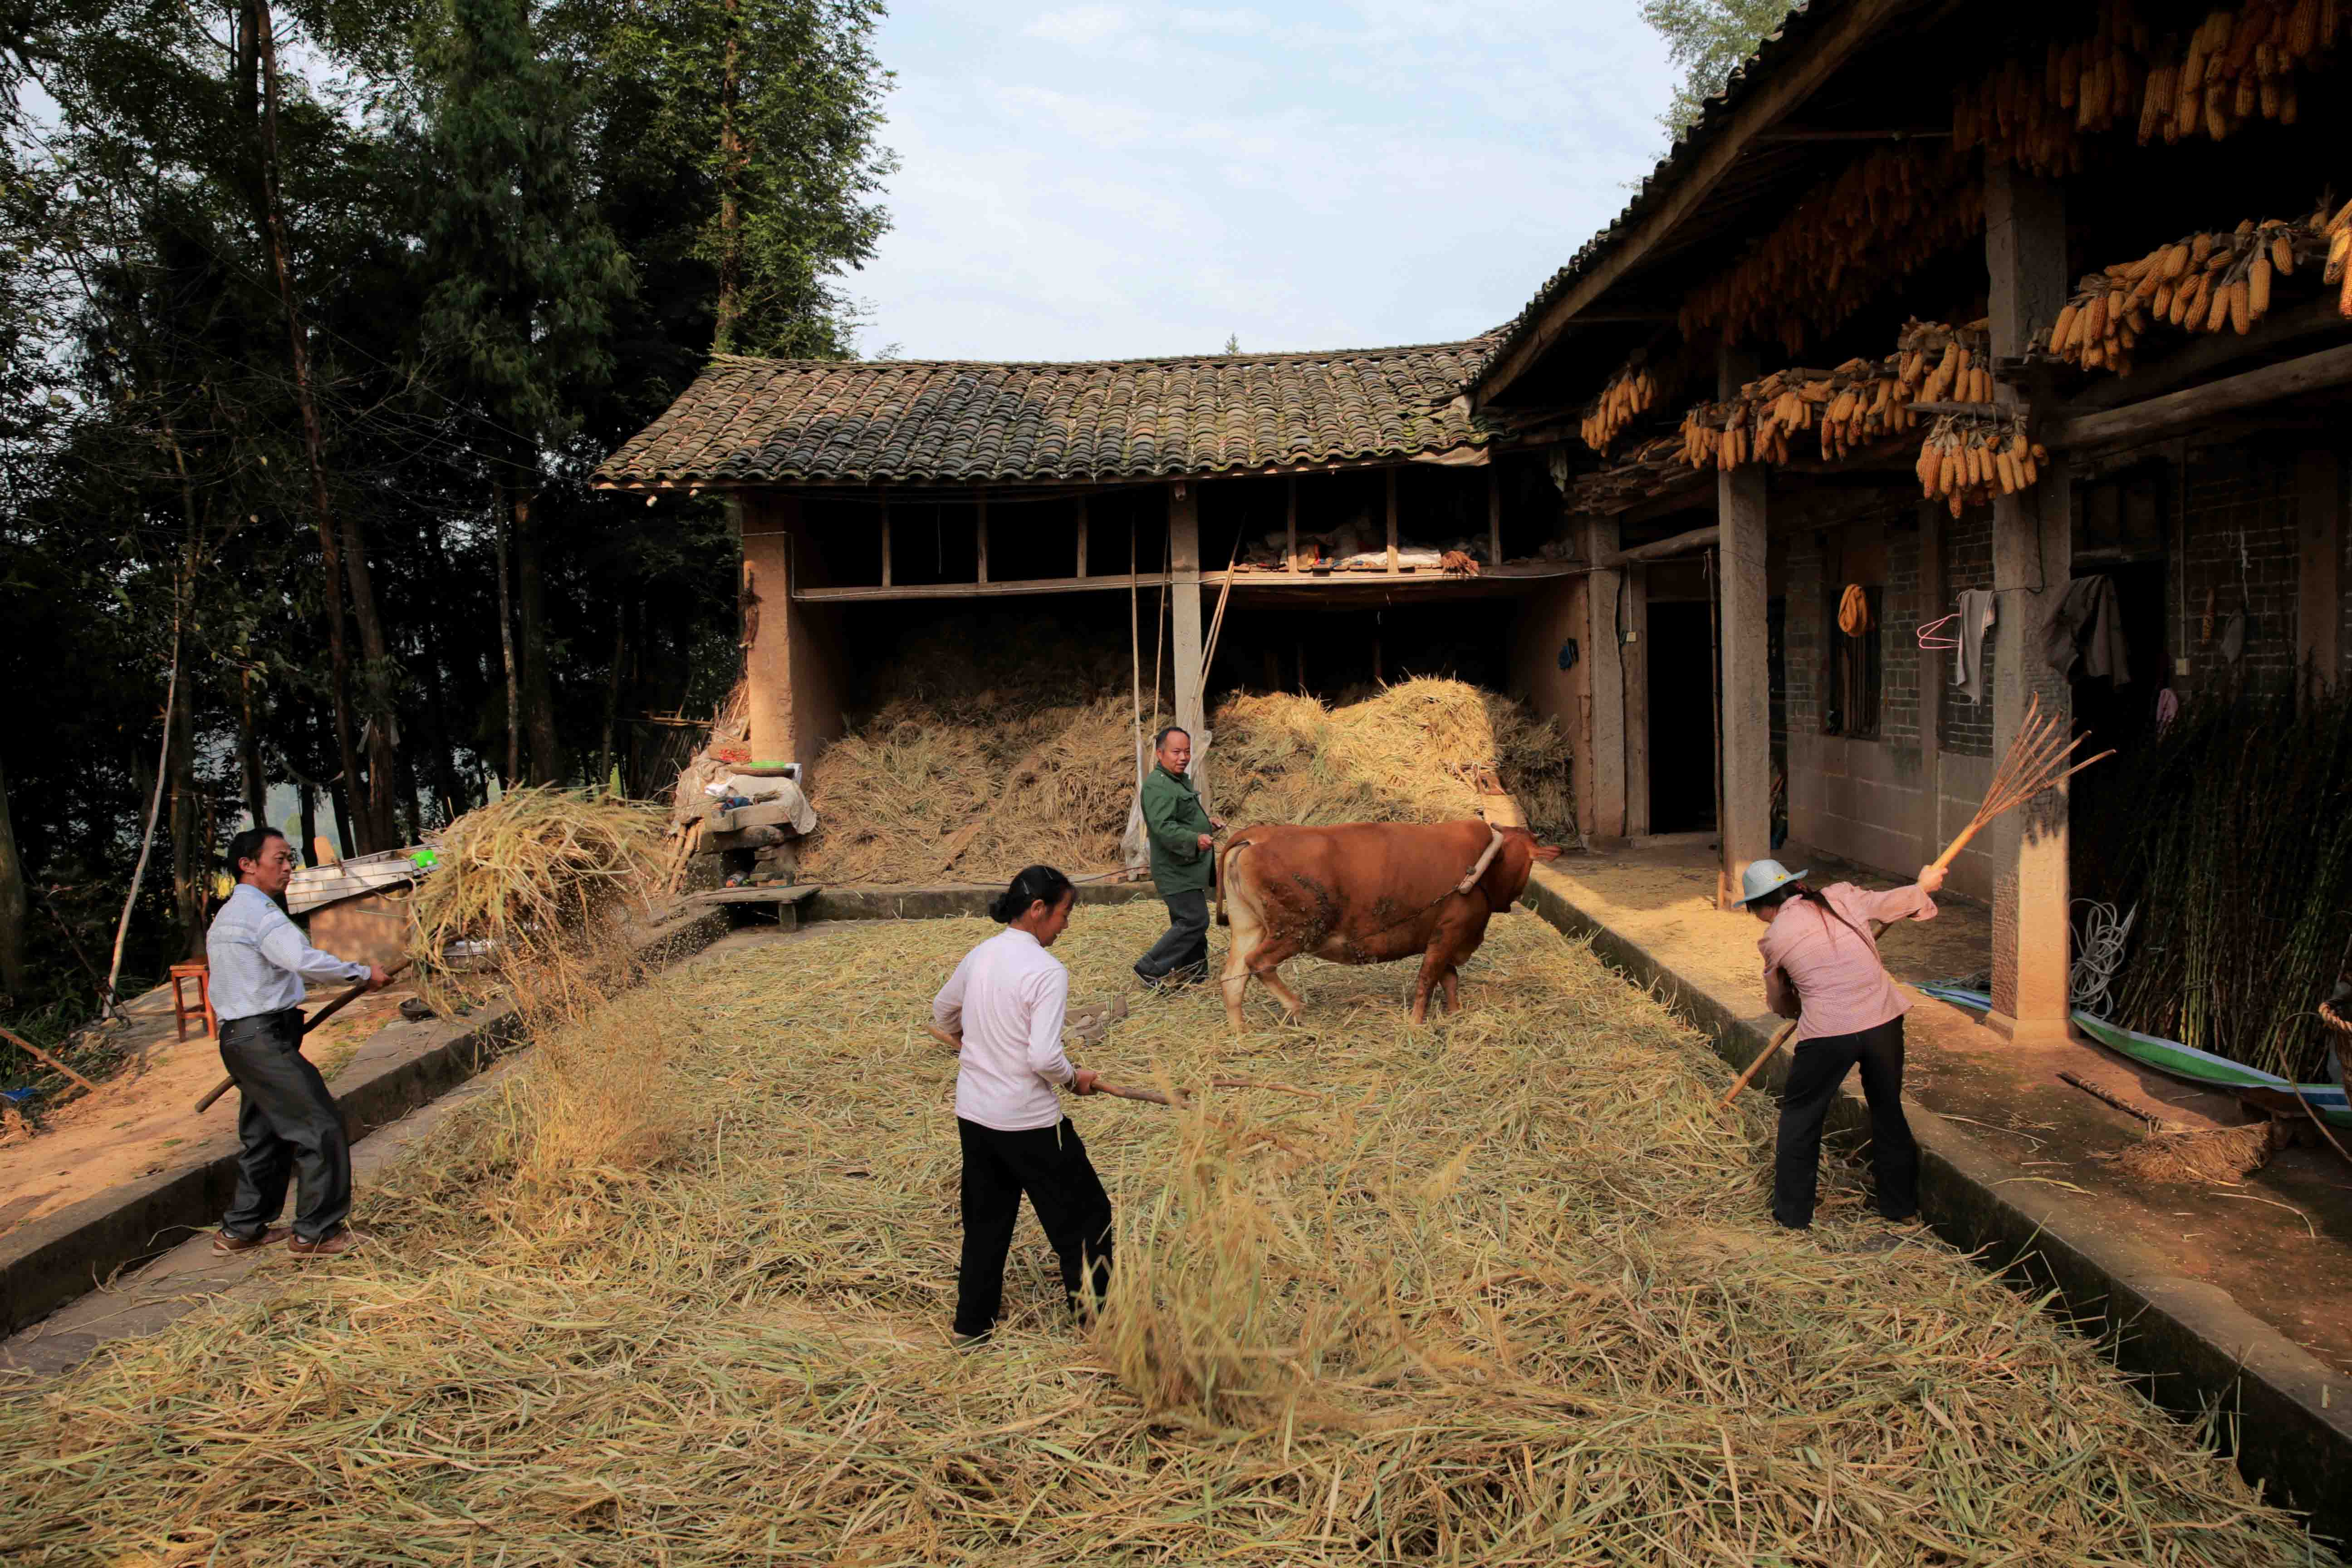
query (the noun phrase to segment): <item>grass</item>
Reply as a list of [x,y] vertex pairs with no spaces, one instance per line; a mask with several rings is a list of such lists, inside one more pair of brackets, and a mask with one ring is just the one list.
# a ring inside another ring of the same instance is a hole
[[[266,1296],[206,1310],[0,1412],[0,1551],[13,1561],[107,1563],[2248,1563],[2311,1561],[2305,1537],[2078,1341],[1947,1248],[1845,1256],[1835,1244],[1867,1223],[1851,1186],[1832,1182],[1817,1238],[1787,1238],[1764,1219],[1769,1103],[1711,1110],[1729,1075],[1695,1034],[1529,916],[1501,919],[1464,980],[1469,1012],[1443,1030],[1403,1024],[1411,966],[1304,969],[1307,1022],[1226,1039],[1213,991],[1144,1004],[1082,1063],[1179,1086],[1226,1075],[1280,1080],[1320,1094],[1202,1093],[1186,1111],[1092,1100],[1072,1105],[1120,1215],[1115,1300],[1092,1331],[1066,1325],[1050,1255],[1024,1215],[996,1342],[959,1352],[946,1337],[958,1238],[951,1061],[919,1032],[929,992],[988,925],[968,920],[830,927],[672,970],[549,1042],[506,1091],[471,1106],[360,1205],[385,1245],[328,1271],[272,1265]],[[1107,991],[1159,927],[1156,909],[1081,910],[1060,947],[1082,998]]]

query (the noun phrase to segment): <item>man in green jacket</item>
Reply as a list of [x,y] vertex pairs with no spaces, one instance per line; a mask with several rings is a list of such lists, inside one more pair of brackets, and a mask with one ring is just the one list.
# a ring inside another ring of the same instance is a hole
[[1213,881],[1215,859],[1213,833],[1226,825],[1207,814],[1188,774],[1192,742],[1186,730],[1171,725],[1155,736],[1155,765],[1141,785],[1141,810],[1150,846],[1150,864],[1153,878],[1170,914],[1171,927],[1134,965],[1135,972],[1148,985],[1157,988],[1192,984],[1206,977],[1208,959],[1209,892]]

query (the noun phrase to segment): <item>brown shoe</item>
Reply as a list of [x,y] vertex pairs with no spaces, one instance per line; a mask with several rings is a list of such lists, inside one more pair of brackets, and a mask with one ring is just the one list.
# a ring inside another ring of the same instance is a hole
[[364,1244],[367,1238],[360,1232],[346,1226],[331,1236],[316,1241],[310,1241],[296,1236],[288,1242],[288,1252],[298,1258],[313,1258],[339,1256],[353,1251]]
[[288,1227],[277,1226],[268,1228],[259,1237],[241,1237],[225,1231],[216,1234],[212,1248],[215,1256],[236,1256],[286,1241],[291,1233]]

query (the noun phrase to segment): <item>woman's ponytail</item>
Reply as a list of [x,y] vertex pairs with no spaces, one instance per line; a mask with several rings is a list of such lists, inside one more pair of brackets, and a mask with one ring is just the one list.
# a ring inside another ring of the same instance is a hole
[[1049,910],[1055,909],[1073,889],[1070,880],[1056,868],[1040,864],[1027,867],[1012,880],[1005,891],[994,900],[988,910],[992,918],[1000,923],[1009,924],[1024,916],[1034,902],[1043,901]]
[[1824,894],[1801,882],[1790,882],[1759,899],[1757,902],[1776,910],[1793,898],[1816,907],[1823,919],[1825,934],[1828,921],[1833,920],[1870,945],[1869,937],[1836,910]]

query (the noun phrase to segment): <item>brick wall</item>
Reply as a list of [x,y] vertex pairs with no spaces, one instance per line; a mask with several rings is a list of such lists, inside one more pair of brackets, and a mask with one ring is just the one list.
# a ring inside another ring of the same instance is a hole
[[[1942,571],[1944,595],[1935,615],[1950,614],[1962,590],[1993,588],[1992,516],[1990,507],[1969,508],[1959,519],[1946,518],[1942,531]],[[1984,638],[1982,702],[1971,705],[1958,688],[1947,685],[1939,716],[1938,742],[1946,752],[1969,756],[1990,756],[1992,749],[1993,640],[1990,634]],[[1948,681],[1950,666],[1944,662],[1941,678]],[[1950,660],[1954,656],[1948,651],[1939,656],[1939,663]],[[1957,634],[1958,621],[1948,628]]]
[[1892,745],[1916,747],[1919,739],[1920,684],[1926,675],[1916,633],[1923,616],[1920,600],[1920,538],[1916,503],[1906,501],[1885,512],[1885,560],[1883,595],[1881,739]]
[[[2185,552],[2182,573],[2187,627],[2184,650],[2191,662],[2189,689],[2208,692],[2229,683],[2232,673],[2247,689],[2276,692],[2291,689],[2294,677],[2298,567],[2296,467],[2293,454],[2232,443],[2194,449],[2189,454],[2180,481]],[[2223,637],[2232,614],[2242,609],[2247,616],[2244,651],[2233,672],[2222,654]],[[2209,604],[2212,612],[2210,636],[2205,624]]]
[[1824,612],[1824,557],[1819,533],[1807,528],[1790,538],[1788,550],[1783,622],[1785,742],[1790,737],[1818,734],[1822,724],[1825,686],[1828,628]]

